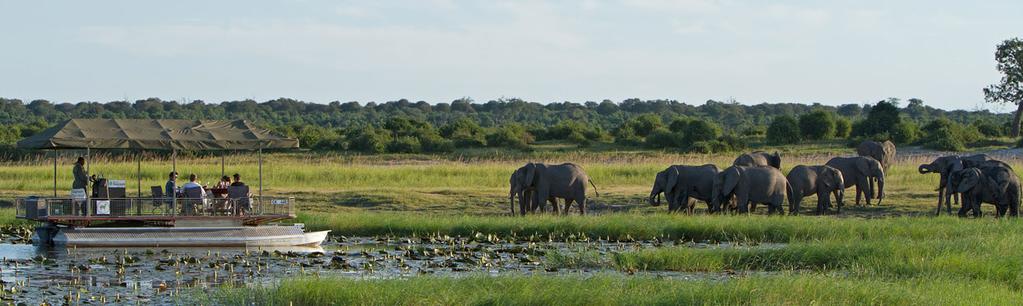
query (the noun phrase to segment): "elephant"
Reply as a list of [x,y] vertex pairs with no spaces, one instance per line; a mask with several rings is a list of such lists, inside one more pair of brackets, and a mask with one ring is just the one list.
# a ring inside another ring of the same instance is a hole
[[786,177],[792,189],[792,194],[789,198],[790,206],[789,205],[790,214],[795,215],[799,213],[802,198],[813,194],[817,194],[817,215],[824,214],[830,206],[830,196],[834,194],[837,204],[837,212],[840,213],[843,205],[843,199],[845,186],[843,176],[841,171],[833,167],[824,165],[812,166],[799,165],[793,168]]
[[573,202],[579,206],[580,215],[586,213],[586,183],[588,182],[594,189],[595,194],[599,196],[593,183],[585,172],[580,166],[570,163],[551,165],[540,163],[528,163],[515,171],[510,178],[510,191],[509,198],[514,215],[514,199],[517,194],[519,200],[520,214],[525,215],[528,210],[533,210],[535,205],[539,204],[541,199],[546,200],[553,198],[560,198],[566,201],[563,213],[567,214]]
[[895,144],[890,141],[879,142],[873,141],[864,141],[857,146],[856,151],[858,156],[868,156],[875,159],[881,163],[885,171],[888,171],[890,167],[894,162],[896,155],[896,149]]
[[[842,173],[846,188],[854,185],[856,188],[856,200],[855,204],[859,207],[861,195],[865,195],[866,205],[870,205],[871,199],[876,197],[878,200],[876,205],[880,205],[884,197],[885,176],[885,172],[881,163],[872,157],[858,156],[854,157],[836,157],[829,160],[826,165],[837,169]],[[870,181],[871,179],[877,179],[877,194]]]
[[736,158],[732,165],[737,166],[744,166],[748,167],[759,166],[769,166],[777,169],[781,169],[781,159],[778,152],[771,154],[761,151],[755,151],[755,152],[743,154]]
[[685,207],[686,212],[692,214],[696,205],[690,198],[708,203],[709,209],[714,177],[719,171],[718,167],[712,164],[708,164],[700,166],[673,165],[657,173],[647,202],[654,206],[660,206],[660,195],[663,193],[668,202],[669,212],[676,212]]
[[954,190],[948,186],[948,180],[951,173],[967,168],[976,167],[992,159],[984,154],[977,154],[965,156],[955,155],[943,156],[935,158],[931,163],[919,165],[918,170],[919,174],[936,173],[940,174],[939,184],[936,190],[938,193],[938,202],[936,211],[936,215],[940,215],[942,203],[945,203],[946,209],[948,214],[952,214],[951,203],[953,199],[958,203],[959,199]]
[[750,202],[768,204],[768,214],[776,212],[784,214],[783,204],[786,197],[792,195],[792,188],[780,170],[770,167],[759,167],[731,166],[718,173],[715,177],[713,186],[711,207],[713,212],[721,211],[721,204],[735,196],[738,213],[748,213],[750,209]]
[[996,206],[998,217],[1004,217],[1007,211],[1011,217],[1018,217],[1020,204],[1020,185],[1019,178],[1012,169],[995,165],[989,165],[978,168],[973,167],[959,170],[950,174],[948,182],[950,189],[962,194],[962,205],[958,213],[959,217],[964,217],[972,210],[974,217],[981,217],[981,203],[990,203]]

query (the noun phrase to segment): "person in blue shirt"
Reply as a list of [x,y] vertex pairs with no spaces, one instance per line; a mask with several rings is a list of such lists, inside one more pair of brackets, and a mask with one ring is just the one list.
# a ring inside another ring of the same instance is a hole
[[176,180],[178,176],[177,172],[173,171],[169,173],[169,178],[165,185],[165,193],[163,197],[168,198],[167,203],[173,206],[173,198],[176,198]]

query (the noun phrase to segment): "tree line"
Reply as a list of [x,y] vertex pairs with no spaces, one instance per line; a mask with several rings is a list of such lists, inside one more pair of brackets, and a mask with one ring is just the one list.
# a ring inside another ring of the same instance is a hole
[[478,103],[468,98],[434,104],[404,99],[382,103],[336,102],[320,104],[283,98],[260,102],[249,100],[215,103],[166,101],[155,98],[133,101],[55,103],[44,100],[25,101],[0,98],[0,145],[10,148],[16,141],[69,118],[99,118],[246,119],[286,135],[300,139],[303,147],[320,151],[352,151],[370,153],[450,152],[459,148],[492,147],[528,150],[535,142],[552,141],[568,142],[583,146],[603,144],[708,153],[742,150],[751,142],[786,144],[834,139],[889,139],[901,144],[920,144],[938,149],[958,150],[980,141],[1002,137],[1011,131],[1012,115],[985,111],[942,110],[928,106],[920,99],[903,100],[892,98],[873,104],[848,104],[836,106],[790,103],[745,105],[736,102],[708,101],[699,106],[671,100],[649,100],[629,99],[618,102],[608,100],[582,103],[565,102],[544,104],[516,99],[503,99]]

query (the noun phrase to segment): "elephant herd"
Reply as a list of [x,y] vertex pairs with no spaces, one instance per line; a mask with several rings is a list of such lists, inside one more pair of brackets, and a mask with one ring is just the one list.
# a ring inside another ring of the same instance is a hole
[[[789,214],[799,214],[802,198],[812,195],[817,195],[816,214],[826,214],[832,207],[831,197],[835,197],[836,213],[841,213],[845,188],[855,187],[857,206],[862,198],[868,206],[874,198],[879,206],[885,195],[885,174],[893,163],[896,153],[895,145],[889,141],[881,142],[865,141],[856,148],[858,157],[834,157],[822,165],[797,165],[786,175],[781,172],[781,156],[777,153],[755,152],[743,154],[736,158],[731,166],[721,170],[714,164],[696,165],[672,165],[656,174],[648,199],[649,205],[660,206],[662,194],[670,212],[694,213],[697,200],[706,203],[708,212],[713,213],[724,211],[747,213],[760,204],[767,205],[769,214],[782,214],[787,200]],[[940,173],[937,214],[941,212],[942,202],[951,215],[951,201],[963,202],[958,215],[965,216],[970,212],[980,217],[980,203],[994,204],[1000,217],[1007,212],[1012,216],[1018,216],[1020,193],[1019,178],[1008,164],[992,159],[984,154],[965,156],[955,155],[938,157],[932,163],[920,165],[919,173]],[[587,184],[596,187],[582,168],[572,163],[553,165],[538,163],[529,163],[515,170],[510,178],[509,200],[512,214],[516,213],[516,198],[520,214],[547,210],[546,203],[550,203],[554,212],[567,214],[573,204],[577,205],[580,214],[586,214],[586,196]],[[558,199],[563,199],[565,203],[563,210],[558,204]]]

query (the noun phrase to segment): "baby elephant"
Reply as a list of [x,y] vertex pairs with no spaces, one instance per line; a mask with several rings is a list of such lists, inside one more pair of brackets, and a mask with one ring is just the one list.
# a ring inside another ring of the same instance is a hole
[[1003,217],[1007,212],[1014,217],[1018,216],[1020,204],[1020,184],[1018,176],[1009,168],[998,166],[989,166],[978,168],[968,168],[951,173],[949,180],[949,188],[962,194],[962,205],[959,213],[959,217],[964,217],[972,210],[974,217],[981,217],[981,203],[990,203],[996,206],[998,216]]
[[813,194],[817,194],[817,208],[816,212],[818,215],[826,213],[827,209],[831,206],[830,197],[832,193],[835,195],[837,206],[837,212],[840,213],[843,205],[843,200],[845,185],[841,171],[835,168],[826,165],[810,166],[800,165],[793,168],[786,177],[792,188],[792,194],[789,198],[790,210],[790,214],[794,215],[798,214],[802,198]]

